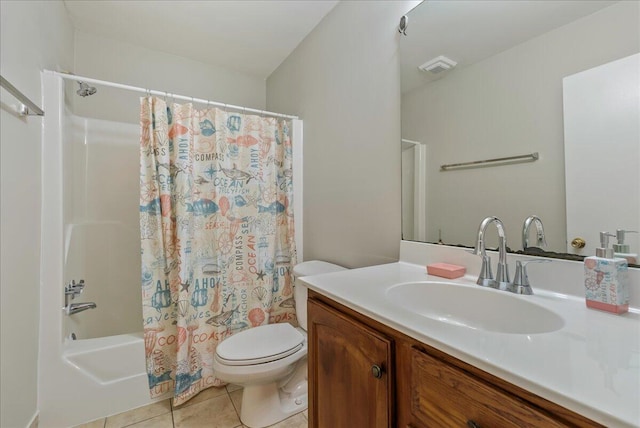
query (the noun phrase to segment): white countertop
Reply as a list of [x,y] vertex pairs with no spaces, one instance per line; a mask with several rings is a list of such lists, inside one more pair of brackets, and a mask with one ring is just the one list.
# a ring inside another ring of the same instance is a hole
[[425,267],[403,262],[300,278],[311,289],[411,337],[595,421],[611,427],[640,427],[640,313],[635,309],[623,315],[616,315],[585,308],[585,299],[534,288],[537,294],[530,296],[513,296],[545,307],[563,318],[564,326],[554,332],[535,334],[513,334],[492,332],[449,324],[410,312],[390,303],[386,297],[386,291],[391,285],[417,281],[431,281],[475,284],[475,275],[451,280],[427,275]]

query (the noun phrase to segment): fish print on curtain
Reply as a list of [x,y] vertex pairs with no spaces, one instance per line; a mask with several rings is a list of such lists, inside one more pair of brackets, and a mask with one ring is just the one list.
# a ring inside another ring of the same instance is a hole
[[140,218],[142,265],[142,286],[145,352],[151,397],[157,397],[171,391],[177,404],[183,403],[204,388],[221,385],[212,368],[213,355],[220,341],[241,330],[269,323],[288,322],[297,325],[293,300],[292,267],[296,261],[292,204],[292,150],[289,121],[228,112],[218,109],[197,110],[190,104],[169,104],[155,97],[141,98],[140,192]]

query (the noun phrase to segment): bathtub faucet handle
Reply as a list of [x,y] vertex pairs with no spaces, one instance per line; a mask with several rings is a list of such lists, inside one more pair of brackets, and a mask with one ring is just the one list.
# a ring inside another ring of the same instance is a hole
[[83,290],[85,286],[85,282],[82,278],[77,284],[73,279],[65,288],[65,293],[66,295],[70,295],[74,296],[72,298],[76,295],[82,293]]
[[75,299],[76,295],[81,294],[85,286],[85,282],[82,278],[77,284],[74,279],[68,284],[64,287],[65,297],[65,306],[69,306],[69,300]]

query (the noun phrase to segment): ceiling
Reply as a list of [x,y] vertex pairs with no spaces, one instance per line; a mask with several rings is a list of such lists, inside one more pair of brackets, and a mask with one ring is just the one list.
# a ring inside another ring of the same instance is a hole
[[417,67],[432,59],[444,55],[457,62],[456,70],[483,60],[524,42],[616,3],[611,0],[527,0],[512,1],[480,0],[430,0],[421,4],[408,13],[409,21],[407,36],[401,38],[400,44],[402,92],[405,93],[433,80],[446,76],[447,72],[435,74],[419,71]]
[[205,63],[215,65],[265,79],[273,72],[338,2],[337,0],[240,0],[162,1],[138,0],[126,1],[64,0],[65,5],[73,24],[77,30],[188,58]]

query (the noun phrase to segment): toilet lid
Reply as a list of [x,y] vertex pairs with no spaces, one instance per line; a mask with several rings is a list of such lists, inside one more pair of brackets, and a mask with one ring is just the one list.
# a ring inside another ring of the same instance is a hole
[[264,363],[277,360],[293,354],[303,347],[304,337],[297,329],[287,323],[278,323],[253,328],[241,332],[221,342],[217,347],[216,353],[220,361],[229,365],[248,365]]

